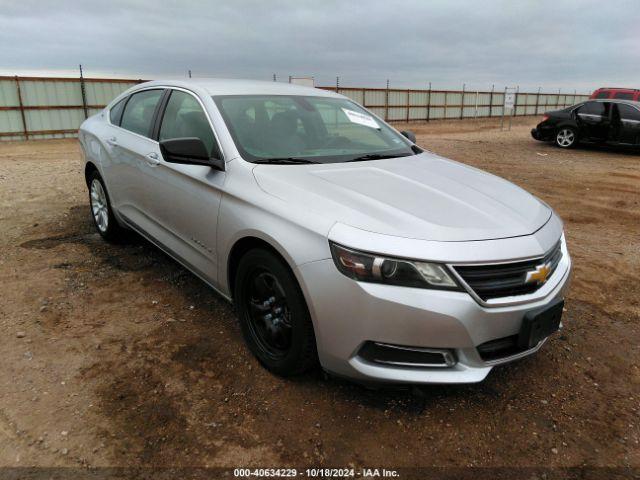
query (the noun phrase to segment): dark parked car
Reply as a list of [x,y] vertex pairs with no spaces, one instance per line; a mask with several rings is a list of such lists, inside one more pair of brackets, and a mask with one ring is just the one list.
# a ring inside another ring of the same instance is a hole
[[640,146],[640,102],[611,99],[603,100],[589,100],[589,101],[560,110],[546,113],[542,121],[531,132],[534,139],[542,141],[555,141],[556,145],[562,148],[571,148],[576,146],[579,142],[615,145]]

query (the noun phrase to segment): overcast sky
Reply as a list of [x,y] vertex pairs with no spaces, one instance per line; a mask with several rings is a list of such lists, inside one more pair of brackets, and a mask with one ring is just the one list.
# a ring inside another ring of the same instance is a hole
[[423,88],[430,80],[435,88],[460,88],[464,82],[469,90],[519,85],[524,91],[537,89],[587,92],[604,85],[640,87],[640,1],[500,0],[469,1],[395,0],[370,1],[288,0],[185,1],[180,2],[100,0],[68,1],[0,0],[0,69],[6,74],[37,72],[71,72],[82,62],[87,76],[133,76],[137,78],[183,77],[190,68],[194,76],[237,77],[271,79],[274,73],[284,81],[290,76],[314,76],[318,85],[333,85],[338,75],[342,85],[382,87],[389,78],[391,86]]

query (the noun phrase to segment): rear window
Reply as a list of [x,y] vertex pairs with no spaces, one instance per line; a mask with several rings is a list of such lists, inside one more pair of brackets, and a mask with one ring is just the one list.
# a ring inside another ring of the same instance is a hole
[[609,102],[586,102],[584,106],[580,108],[579,113],[595,115],[601,115],[605,114],[605,103]]
[[629,92],[616,92],[614,96],[615,99],[632,100],[633,100],[633,93]]
[[598,93],[597,93],[594,98],[601,99],[605,98],[609,98],[610,91],[602,91]]

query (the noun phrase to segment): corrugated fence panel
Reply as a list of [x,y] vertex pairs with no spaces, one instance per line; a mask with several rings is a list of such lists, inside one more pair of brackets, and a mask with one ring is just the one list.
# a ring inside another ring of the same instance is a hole
[[23,126],[21,116],[19,110],[5,110],[0,112],[0,132],[4,133],[15,132],[23,132]]
[[388,105],[393,106],[407,106],[407,91],[390,91],[388,97]]
[[433,106],[439,106],[444,105],[445,101],[445,93],[443,92],[432,92],[431,96],[430,105]]
[[84,119],[84,113],[82,109],[67,109],[45,110],[25,110],[25,117],[30,131],[70,130],[77,130]]
[[71,81],[67,82],[63,81],[47,82],[42,80],[34,81],[22,81],[21,79],[20,84],[23,105],[28,106],[47,106],[70,105],[77,106],[82,104],[82,99],[80,83]]
[[126,83],[122,82],[115,83],[111,82],[95,82],[85,82],[85,88],[86,96],[88,105],[106,105],[113,99],[129,88],[137,84],[137,82]]
[[444,114],[445,110],[444,107],[431,107],[429,110],[429,118],[432,119],[440,119],[444,118]]
[[[411,106],[426,106],[428,101],[428,96],[429,98],[428,92],[418,92],[412,91],[409,95],[409,101]],[[425,119],[426,117],[426,109],[425,111]]]
[[409,119],[412,120],[426,120],[427,116],[427,108],[425,107],[411,107],[409,111]]
[[19,105],[16,84],[15,80],[0,80],[0,106],[15,106]]
[[471,106],[471,105],[475,106],[477,98],[478,95],[474,92],[465,92],[463,98],[463,104],[466,106]]
[[481,117],[487,117],[491,114],[489,113],[490,111],[489,106],[484,106],[482,107],[478,107],[478,116]]
[[385,91],[379,90],[367,90],[365,93],[365,99],[364,106],[380,106],[384,105],[385,99]]

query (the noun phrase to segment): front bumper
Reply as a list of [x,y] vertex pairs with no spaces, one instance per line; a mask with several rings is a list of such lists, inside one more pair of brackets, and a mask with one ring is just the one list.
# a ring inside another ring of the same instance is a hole
[[[564,298],[570,275],[571,261],[565,246],[563,259],[546,285],[543,296],[536,296],[526,303],[515,303],[493,307],[481,306],[469,293],[433,290],[356,282],[341,274],[330,259],[303,264],[298,269],[314,323],[320,361],[325,369],[335,374],[365,382],[380,382],[425,384],[430,383],[470,383],[483,381],[493,366],[515,360],[531,354],[538,350],[544,341],[529,350],[489,361],[484,361],[476,347],[487,342],[515,335],[519,332],[526,313]],[[366,342],[430,349],[444,349],[451,352],[456,360],[455,364],[430,368],[383,365],[365,360],[357,354]]]

